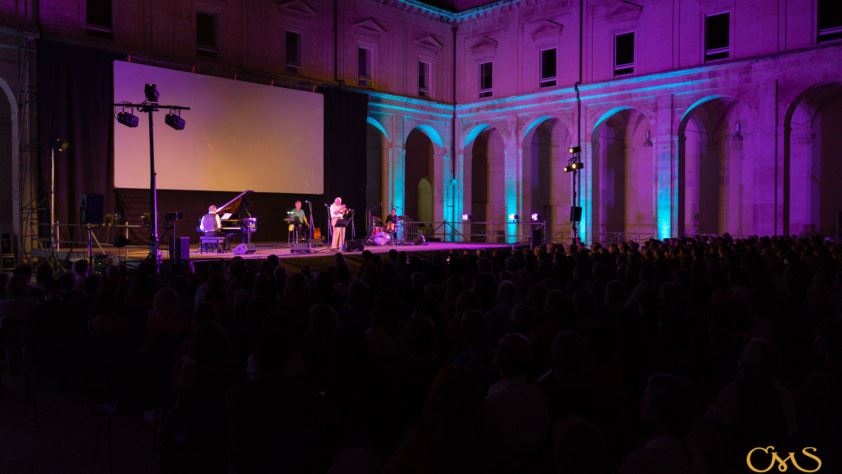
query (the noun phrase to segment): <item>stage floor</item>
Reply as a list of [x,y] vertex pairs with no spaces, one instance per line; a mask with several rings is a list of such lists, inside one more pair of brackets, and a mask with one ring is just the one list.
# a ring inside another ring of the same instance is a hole
[[[292,268],[307,265],[320,267],[329,265],[337,252],[326,246],[313,247],[310,254],[292,253],[287,242],[265,242],[256,244],[256,252],[238,255],[230,251],[220,253],[212,252],[200,253],[198,244],[192,244],[190,250],[190,261],[199,264],[229,260],[238,257],[248,260],[261,260],[275,254],[284,265]],[[461,251],[471,251],[501,248],[512,248],[512,244],[436,242],[429,242],[423,245],[406,244],[408,245],[366,246],[365,250],[378,254],[385,254],[392,250],[400,252],[427,253],[456,250]],[[121,248],[107,247],[94,247],[93,252],[94,258],[105,256],[115,263],[120,262],[130,263],[143,261],[148,255],[148,246],[130,246]],[[57,259],[70,262],[89,258],[88,250],[78,248],[72,249],[63,249],[56,254]],[[342,252],[346,257],[354,261],[360,258],[362,251]],[[49,257],[49,249],[40,249],[32,253],[37,257]],[[169,260],[169,253],[166,247],[161,250],[163,261]]]

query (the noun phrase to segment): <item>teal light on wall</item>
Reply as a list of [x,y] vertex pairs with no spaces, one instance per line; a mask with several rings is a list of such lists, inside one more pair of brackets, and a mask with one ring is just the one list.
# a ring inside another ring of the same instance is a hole
[[425,124],[419,124],[414,128],[419,130],[425,134],[437,147],[444,148],[444,142],[439,134],[432,126]]
[[371,125],[383,134],[383,135],[387,141],[392,141],[388,133],[380,122],[374,118],[368,115],[367,119],[367,123]]
[[491,126],[488,124],[479,124],[475,125],[465,137],[463,145],[463,152],[470,145],[473,143],[473,142],[479,135],[481,133]]
[[545,121],[553,119],[554,117],[546,115],[542,115],[531,122],[525,129],[523,133],[522,138],[524,139],[528,136],[531,131],[540,125]]

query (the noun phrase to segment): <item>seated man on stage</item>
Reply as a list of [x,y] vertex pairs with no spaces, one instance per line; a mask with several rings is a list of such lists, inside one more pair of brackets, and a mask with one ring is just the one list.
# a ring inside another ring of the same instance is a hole
[[386,216],[384,231],[391,236],[391,242],[395,242],[397,237],[397,231],[398,217],[395,208],[392,208],[389,215]]
[[217,213],[217,208],[214,204],[208,207],[208,213],[201,218],[199,230],[203,232],[206,237],[214,237],[218,236],[222,226],[220,217]]
[[288,219],[290,219],[290,229],[294,232],[293,236],[293,240],[296,241],[302,240],[307,234],[302,235],[302,230],[304,226],[310,227],[305,212],[302,208],[302,200],[296,200],[294,204],[294,209],[288,212]]
[[345,239],[345,226],[337,226],[338,221],[343,220],[345,217],[346,206],[342,202],[341,197],[336,197],[333,204],[331,204],[329,210],[331,221],[331,225],[333,233],[332,243],[330,248],[336,250],[343,250]]

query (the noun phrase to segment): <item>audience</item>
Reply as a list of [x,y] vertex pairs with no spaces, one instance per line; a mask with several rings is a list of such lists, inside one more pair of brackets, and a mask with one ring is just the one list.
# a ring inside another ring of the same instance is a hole
[[23,372],[41,380],[48,369],[60,374],[57,389],[78,398],[80,383],[104,388],[85,395],[110,409],[160,412],[160,446],[167,472],[685,474],[744,473],[747,450],[775,445],[782,454],[814,445],[827,472],[839,472],[842,437],[842,244],[817,238],[771,237],[737,239],[727,236],[658,241],[447,252],[364,254],[357,260],[338,256],[323,265],[290,270],[279,258],[167,265],[159,275],[149,267],[109,266],[96,275],[84,260],[57,274],[51,265],[19,266],[12,275],[0,274],[0,396],[10,389],[1,382]]

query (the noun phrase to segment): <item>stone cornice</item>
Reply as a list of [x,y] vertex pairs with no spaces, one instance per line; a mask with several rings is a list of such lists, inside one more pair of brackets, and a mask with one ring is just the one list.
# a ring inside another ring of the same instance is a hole
[[419,0],[376,0],[383,4],[392,6],[405,11],[423,15],[430,18],[447,23],[453,24],[457,24],[480,17],[485,17],[500,12],[506,12],[518,7],[521,4],[534,4],[540,0],[499,0],[459,12],[454,12],[427,4]]

